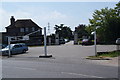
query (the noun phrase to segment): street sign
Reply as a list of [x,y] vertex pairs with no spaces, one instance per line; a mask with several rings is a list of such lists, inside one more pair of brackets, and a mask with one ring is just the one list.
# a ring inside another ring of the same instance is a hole
[[29,40],[29,36],[23,36],[23,40]]

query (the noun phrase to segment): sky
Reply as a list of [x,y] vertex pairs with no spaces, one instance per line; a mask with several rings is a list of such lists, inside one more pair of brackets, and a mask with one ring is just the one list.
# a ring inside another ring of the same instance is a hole
[[93,18],[92,17],[93,12],[96,10],[101,10],[99,9],[107,7],[110,8],[114,8],[117,2],[3,2],[1,3],[0,4],[0,32],[5,32],[5,27],[7,27],[10,23],[10,17],[13,16],[15,17],[15,20],[20,19],[31,19],[38,25],[43,28],[48,26],[48,21],[50,24],[50,32],[53,33],[54,33],[54,28],[56,24],[59,25],[63,23],[64,24],[67,26],[69,26],[72,30],[76,29],[74,28],[80,24],[83,24],[88,25],[89,23],[89,19]]

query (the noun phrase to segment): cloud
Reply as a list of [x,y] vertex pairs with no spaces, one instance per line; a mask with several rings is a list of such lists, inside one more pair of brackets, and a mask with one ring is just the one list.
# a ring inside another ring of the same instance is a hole
[[67,16],[59,12],[55,11],[51,12],[50,14],[46,14],[44,17],[45,20],[49,19],[51,20],[55,19],[53,20],[59,19],[63,19],[67,18]]
[[21,11],[17,11],[9,14],[12,16],[15,16],[16,18],[23,19],[30,18],[31,14],[27,12]]
[[68,20],[68,16],[60,12],[56,11],[52,11],[50,12],[46,12],[46,14],[41,14],[36,16],[39,17],[40,23],[42,22],[43,23],[50,22],[56,24],[57,23],[61,23],[65,21],[66,20]]
[[10,16],[5,10],[4,10],[0,8],[0,31],[5,31],[5,27],[9,24],[9,20],[6,19]]
[[9,12],[1,8],[0,9],[0,22],[3,22],[1,23],[0,24],[0,32],[4,32],[5,31],[5,27],[7,27],[10,23],[10,18],[11,16],[15,16],[15,18],[20,19],[29,19],[31,15],[31,14],[26,12],[20,11],[13,12]]
[[33,17],[33,18],[37,24],[38,23],[43,29],[43,27],[47,27],[49,25],[47,25],[49,21],[50,25],[50,28],[51,32],[55,32],[54,31],[55,24],[65,23],[65,21],[68,21],[68,16],[60,12],[56,11],[44,11],[44,13],[42,13]]
[[12,12],[4,10],[5,9],[0,9],[0,15],[1,13],[0,18],[0,22],[1,20],[2,24],[0,24],[1,28],[0,27],[0,32],[5,31],[5,27],[7,27],[10,23],[10,17],[13,16],[14,16],[16,20],[19,19],[31,19],[36,23],[43,28],[43,27],[47,27],[47,23],[50,22],[51,26],[51,32],[54,32],[54,25],[57,24],[64,23],[66,20],[67,22],[69,17],[66,15],[62,13],[55,10],[54,11],[50,10],[52,11],[44,10],[45,11],[42,10],[41,12],[40,8],[38,12],[38,9],[32,9],[32,11],[30,11],[30,10],[26,8],[26,10],[24,9],[25,10],[20,9],[16,11]]

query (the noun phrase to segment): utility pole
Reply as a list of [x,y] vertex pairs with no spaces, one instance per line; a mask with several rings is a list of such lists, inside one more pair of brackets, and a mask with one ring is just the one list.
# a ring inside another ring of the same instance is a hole
[[49,34],[48,39],[48,44],[51,45],[51,36],[50,27],[50,23],[48,21],[48,36]]
[[48,33],[50,36],[50,23],[48,21]]

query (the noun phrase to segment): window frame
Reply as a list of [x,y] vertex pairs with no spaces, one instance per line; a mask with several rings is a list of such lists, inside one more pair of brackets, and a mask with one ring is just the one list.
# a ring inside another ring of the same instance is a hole
[[25,29],[26,32],[29,32],[29,28],[27,26]]
[[20,32],[25,32],[25,29],[24,28],[20,28]]
[[35,27],[32,27],[32,31],[35,31]]

